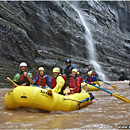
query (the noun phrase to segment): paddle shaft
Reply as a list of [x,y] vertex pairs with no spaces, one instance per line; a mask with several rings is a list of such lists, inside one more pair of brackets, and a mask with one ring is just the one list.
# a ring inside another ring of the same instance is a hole
[[87,75],[82,75],[84,76],[80,76],[83,77]]
[[106,84],[111,86],[112,88],[117,89],[119,88],[115,86],[103,81],[97,78],[99,80]]
[[92,84],[94,86],[110,94],[123,101],[127,103],[130,103],[130,100],[125,97],[121,96],[117,94],[113,94],[113,93],[104,89]]
[[93,84],[91,85],[96,86],[94,87],[98,88],[110,94],[112,94],[112,92],[106,90],[97,86]]
[[111,86],[109,83],[105,82],[102,80],[97,78],[97,80],[104,82],[106,84],[110,85]]
[[15,82],[8,77],[7,78],[8,80],[12,82],[15,86],[18,86]]
[[103,82],[106,84],[110,85],[111,86],[110,84],[105,82],[101,80]]

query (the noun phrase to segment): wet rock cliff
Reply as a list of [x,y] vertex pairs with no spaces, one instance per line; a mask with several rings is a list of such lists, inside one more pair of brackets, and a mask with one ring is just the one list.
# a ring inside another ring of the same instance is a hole
[[126,80],[130,75],[130,28],[129,23],[130,25],[130,21],[128,18],[130,15],[130,2],[122,2],[124,1],[118,2],[114,1],[104,2],[99,2],[94,1],[96,2],[85,2],[80,4],[83,10],[89,24],[90,24],[91,28],[90,28],[94,38],[98,56],[98,59],[101,65],[107,73],[106,75],[112,80],[116,80],[120,78],[120,76],[125,74]]
[[[21,1],[15,2],[6,2],[2,1],[4,2],[0,2],[0,65],[0,84],[3,85],[3,81],[7,83],[6,85],[8,86],[8,82],[5,77],[9,76],[12,78],[15,73],[19,72],[19,63],[23,61],[27,62],[28,66],[28,70],[32,72],[33,74],[36,73],[38,66],[44,66],[48,75],[52,76],[51,72],[53,67],[56,66],[63,68],[65,65],[65,61],[67,58],[71,59],[74,65],[80,70],[81,74],[85,71],[90,64],[89,62],[88,49],[85,42],[84,35],[84,28],[82,24],[76,11],[71,7],[69,3],[64,1],[60,2],[56,1],[52,2],[28,2]],[[86,18],[86,20],[92,33],[97,51],[96,51],[99,63],[105,71],[106,76],[113,80],[118,80],[121,70],[124,71],[127,76],[130,77],[129,70],[130,72],[130,25],[129,27],[130,21],[128,18],[130,17],[130,2],[101,2],[78,2],[78,4],[82,9],[82,13]]]

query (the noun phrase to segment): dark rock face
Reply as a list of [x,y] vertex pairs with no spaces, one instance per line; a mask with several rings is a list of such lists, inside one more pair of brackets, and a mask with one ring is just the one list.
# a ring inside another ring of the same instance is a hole
[[[65,66],[65,61],[67,58],[71,59],[74,65],[82,72],[87,69],[87,67],[89,64],[88,54],[88,50],[84,38],[84,28],[81,22],[80,22],[78,14],[74,10],[67,2],[56,2],[58,1],[51,2],[47,2],[0,2],[0,67],[0,79],[1,85],[8,75],[13,79],[13,75],[19,71],[19,63],[23,61],[27,62],[28,68],[33,74],[37,72],[38,66],[44,66],[47,74],[51,76],[52,68],[55,66],[61,67]],[[122,68],[130,79],[130,73],[129,75],[130,67],[130,28],[129,24],[130,22],[129,18],[130,14],[130,2],[78,2],[83,11],[83,15],[86,17],[86,21],[91,25],[91,29],[97,50],[98,58],[99,62],[105,71],[107,76],[112,80],[118,80],[120,71]]]
[[112,79],[110,80],[115,80],[119,79],[122,69],[125,73],[125,75],[130,77],[130,43],[129,41],[130,37],[130,33],[129,28],[130,20],[127,18],[130,17],[130,2],[105,2],[101,2],[97,1],[99,2],[89,2],[81,3],[81,7],[83,8],[88,21],[91,25],[91,31],[92,31],[96,46],[98,55],[98,58],[101,63],[100,63],[104,69],[105,70],[107,71],[106,75]]

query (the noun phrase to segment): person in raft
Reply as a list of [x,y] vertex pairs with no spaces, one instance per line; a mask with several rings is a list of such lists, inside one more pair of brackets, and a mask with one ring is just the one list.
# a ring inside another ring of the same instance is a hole
[[86,76],[88,72],[91,71],[92,71],[92,67],[90,66],[88,66],[88,71],[87,69]]
[[73,65],[71,65],[71,62],[68,58],[66,61],[66,67],[63,68],[62,74],[66,76],[67,79],[71,78],[70,77],[70,76],[72,69],[77,68]]
[[34,77],[34,85],[35,85],[41,88],[45,88],[47,84],[51,89],[51,79],[45,74],[44,73],[45,71],[43,67],[39,67],[38,70],[38,74],[35,74]]
[[54,67],[56,68],[53,68],[53,76],[54,76],[51,80],[51,87],[53,92],[64,95],[64,91],[65,87],[64,89],[65,81],[65,80],[63,76],[61,75],[60,70],[58,67]]
[[89,71],[87,74],[87,78],[86,78],[85,82],[89,84],[98,84],[99,86],[99,83],[96,78],[94,74],[93,76],[93,71]]
[[[86,76],[88,76],[88,72],[91,71],[92,71],[92,67],[90,66],[89,65],[87,72],[85,72]],[[96,76],[97,74],[94,72],[91,74]]]
[[[28,65],[24,62],[23,62],[21,63],[20,64],[20,71],[21,69],[20,73],[17,73],[14,77],[13,81],[18,85],[25,86],[31,86],[29,85],[34,83],[32,74],[30,72],[26,72],[27,66]],[[17,86],[14,85],[13,87],[15,88]]]
[[69,86],[69,90],[68,88],[64,89],[66,90],[66,95],[76,93],[80,93],[81,91],[81,84],[82,80],[80,76],[78,76],[78,70],[77,69],[73,69],[72,72],[68,85]]

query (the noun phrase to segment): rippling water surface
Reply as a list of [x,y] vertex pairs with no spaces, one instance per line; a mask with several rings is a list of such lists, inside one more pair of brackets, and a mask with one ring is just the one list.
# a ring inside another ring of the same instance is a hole
[[[114,97],[114,96],[110,97],[110,94],[107,93],[102,91],[93,92],[96,98],[97,99],[93,100],[93,104],[92,104],[87,107],[80,110],[78,110],[70,112],[46,112],[42,110],[39,110],[27,108],[20,108],[16,110],[7,110],[5,107],[4,98],[5,94],[11,89],[4,88],[6,89],[0,89],[1,96],[0,99],[0,129],[52,129],[57,129],[55,128],[64,129],[94,129],[116,129],[120,126],[129,126],[130,124],[130,104],[126,104],[126,103]],[[109,86],[102,83],[101,84],[102,87],[113,93],[121,95],[130,99],[130,93],[129,95],[130,90],[130,86],[128,85],[128,81],[121,82],[117,81],[113,82],[108,82],[116,86],[120,89],[116,90],[115,90]]]

